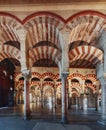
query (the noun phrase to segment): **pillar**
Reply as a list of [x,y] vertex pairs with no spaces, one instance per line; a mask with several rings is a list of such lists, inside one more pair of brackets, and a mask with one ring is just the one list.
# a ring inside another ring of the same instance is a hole
[[96,93],[94,94],[95,98],[95,111],[98,111],[98,93]]
[[56,93],[56,89],[54,89],[54,108],[58,107],[57,106],[57,100]]
[[98,122],[104,125],[106,125],[106,79],[103,77],[99,79],[101,83],[102,95],[101,94],[102,98],[102,101],[101,104],[102,102],[101,106],[102,104],[101,113],[102,111],[101,116],[101,120]]
[[88,95],[84,94],[83,99],[83,110],[87,110],[87,96]]
[[62,86],[61,90],[62,96],[62,103],[61,108],[62,106],[62,110],[61,113],[62,111],[61,116],[61,121],[62,123],[66,123],[67,121],[67,97],[66,93],[67,95],[66,90],[67,90],[66,86],[66,82],[68,74],[67,72],[65,73],[61,73]]
[[30,74],[29,70],[25,70],[21,73],[23,73],[24,79],[24,120],[30,119],[31,117],[30,103],[29,92],[29,78]]
[[43,90],[41,90],[41,108],[43,108]]

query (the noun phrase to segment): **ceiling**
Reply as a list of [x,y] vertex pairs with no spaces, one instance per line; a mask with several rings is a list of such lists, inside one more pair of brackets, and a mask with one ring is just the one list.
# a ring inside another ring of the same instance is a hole
[[0,5],[13,4],[38,4],[49,3],[53,4],[51,3],[66,3],[79,2],[106,2],[105,0],[0,0]]

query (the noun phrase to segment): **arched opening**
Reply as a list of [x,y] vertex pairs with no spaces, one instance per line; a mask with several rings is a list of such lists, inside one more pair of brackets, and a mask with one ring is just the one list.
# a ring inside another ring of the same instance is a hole
[[12,63],[10,59],[5,59],[1,61],[0,64],[0,99],[2,99],[0,102],[0,107],[13,106],[14,104],[14,75],[15,67],[13,63]]

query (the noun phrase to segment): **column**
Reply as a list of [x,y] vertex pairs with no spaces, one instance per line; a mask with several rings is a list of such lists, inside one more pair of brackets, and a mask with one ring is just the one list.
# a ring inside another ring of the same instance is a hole
[[84,94],[80,94],[80,109],[83,110],[83,98]]
[[66,123],[67,121],[67,98],[66,93],[67,95],[66,90],[67,90],[66,85],[66,81],[68,74],[68,72],[64,73],[61,73],[62,86],[61,90],[62,96],[62,106],[61,104],[62,107],[61,120],[62,123]]
[[29,81],[30,71],[28,70],[23,70],[23,73],[22,71],[24,78],[24,120],[30,119],[31,117],[30,103],[29,92]]
[[56,93],[56,89],[54,89],[54,108],[58,107],[57,106],[57,102]]
[[41,90],[41,108],[43,108],[43,90]]
[[98,93],[96,93],[94,94],[95,98],[95,111],[98,111]]
[[87,110],[87,96],[88,95],[84,94],[83,99],[83,110]]
[[102,111],[101,120],[98,122],[104,125],[106,125],[106,79],[103,77],[99,79],[101,83],[102,95],[102,102],[101,100],[102,105],[101,103],[102,106],[101,113]]

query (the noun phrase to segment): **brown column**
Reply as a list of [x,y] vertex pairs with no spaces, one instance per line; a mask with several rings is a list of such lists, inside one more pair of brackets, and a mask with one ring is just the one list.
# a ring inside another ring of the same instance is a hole
[[24,81],[24,120],[30,119],[31,117],[30,103],[29,94],[29,78],[30,74],[29,70],[25,70],[23,71]]
[[61,91],[62,95],[62,109],[61,113],[62,111],[61,116],[61,121],[62,123],[66,123],[67,121],[67,94],[66,89],[67,91],[66,85],[67,81],[66,83],[67,79],[66,81],[68,75],[67,71],[66,73],[62,73],[61,75],[62,85]]
[[98,111],[98,93],[96,93],[94,94],[95,98],[95,111]]

